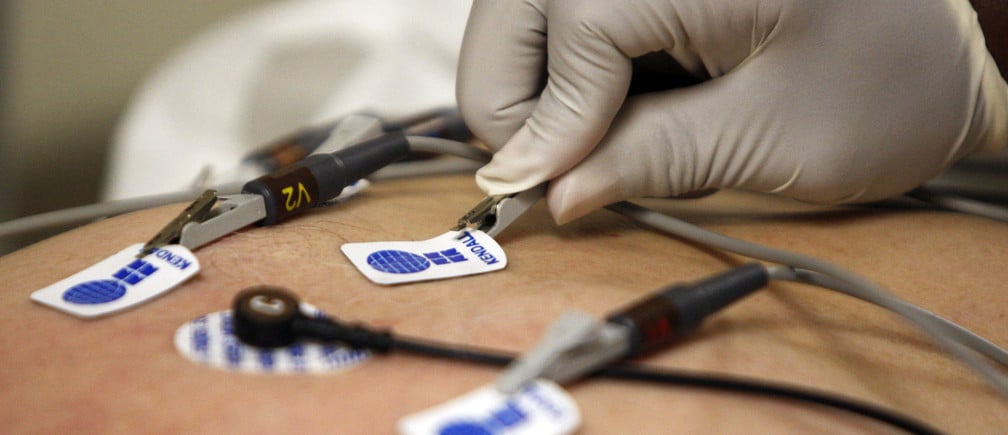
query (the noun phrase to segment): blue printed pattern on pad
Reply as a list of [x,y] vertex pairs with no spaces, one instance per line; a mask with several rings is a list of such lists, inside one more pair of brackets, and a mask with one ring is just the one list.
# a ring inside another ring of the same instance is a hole
[[370,266],[378,271],[397,274],[417,273],[429,268],[431,264],[425,257],[408,252],[396,250],[381,250],[370,254],[367,258],[367,262]]
[[422,272],[430,267],[432,263],[439,266],[468,261],[465,256],[454,247],[446,250],[429,252],[418,255],[410,252],[397,250],[383,250],[372,253],[367,257],[367,263],[373,268],[382,272],[398,274],[406,274]]
[[120,298],[125,295],[126,287],[118,281],[114,280],[98,280],[82,283],[72,287],[63,294],[63,299],[68,302],[79,304],[97,304],[110,302]]
[[221,327],[226,359],[229,364],[233,366],[240,366],[242,359],[242,347],[240,344],[240,340],[234,335],[233,320],[232,316],[229,312],[226,316],[222,316]]
[[138,259],[116,272],[113,277],[118,279],[131,285],[135,285],[158,270],[156,267],[145,261]]
[[455,248],[451,248],[446,250],[426,253],[422,254],[429,260],[436,265],[442,265],[467,261],[466,257]]
[[114,280],[98,280],[85,282],[74,286],[67,290],[63,295],[64,300],[71,303],[92,305],[106,303],[114,301],[125,295],[127,285],[136,285],[159,269],[145,261],[138,259],[113,274]]
[[193,320],[192,335],[191,339],[193,348],[195,352],[204,357],[207,355],[209,348],[209,336],[207,332],[207,318],[205,315]]
[[512,401],[505,402],[504,408],[494,412],[489,418],[482,422],[472,421],[459,421],[451,422],[443,426],[438,432],[439,435],[491,435],[502,433],[507,429],[520,424],[526,421],[527,415],[520,409],[516,403]]

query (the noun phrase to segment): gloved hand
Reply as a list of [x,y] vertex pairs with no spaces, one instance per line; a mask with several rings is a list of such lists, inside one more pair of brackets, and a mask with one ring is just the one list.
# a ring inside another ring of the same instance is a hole
[[[986,48],[972,8],[966,0],[929,1],[909,0],[764,1],[750,0],[562,0],[476,1],[471,11],[462,48],[457,81],[457,100],[469,126],[496,152],[492,162],[477,172],[477,184],[489,194],[512,193],[552,179],[546,200],[555,219],[562,224],[612,202],[633,197],[678,195],[713,188],[736,188],[775,193],[807,201],[833,203],[877,200],[911,190],[970,152],[1003,148],[1008,142],[1008,88]],[[711,78],[697,85],[627,97],[636,59],[650,61],[652,72],[678,68],[697,78]]]

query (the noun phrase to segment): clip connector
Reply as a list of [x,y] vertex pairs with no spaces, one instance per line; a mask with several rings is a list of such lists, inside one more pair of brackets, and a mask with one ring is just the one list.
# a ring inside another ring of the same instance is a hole
[[218,197],[218,205],[201,220],[190,222],[183,226],[179,240],[180,244],[190,249],[194,249],[232,233],[240,229],[265,219],[267,215],[264,198],[260,195],[243,193],[239,194],[225,195]]
[[144,245],[137,257],[138,258],[148,255],[158,248],[169,244],[178,243],[191,250],[266,218],[266,211],[263,197],[255,194],[238,194],[217,196],[215,191],[207,190]]
[[586,375],[625,356],[630,348],[630,329],[613,323],[602,323],[587,313],[576,311],[572,311],[563,315],[552,324],[538,344],[531,350],[513,362],[497,380],[496,385],[499,391],[508,394],[512,394],[518,391],[527,383],[537,378],[545,378],[561,383]]
[[456,226],[451,229],[454,231],[459,231],[469,227],[475,227],[481,230],[489,228],[495,223],[497,208],[502,200],[510,195],[492,195],[484,198],[478,204],[459,219]]
[[151,239],[146,243],[138,254],[136,258],[141,258],[151,253],[156,249],[173,243],[181,238],[182,232],[184,227],[191,222],[197,222],[206,218],[210,213],[214,205],[217,201],[217,196],[215,190],[209,189],[203,192],[203,193],[165,226]]
[[544,183],[527,190],[511,194],[495,195],[487,196],[472,209],[460,218],[456,226],[451,231],[459,231],[469,227],[474,227],[486,233],[492,237],[495,237],[528,210],[536,202],[545,195],[546,184]]

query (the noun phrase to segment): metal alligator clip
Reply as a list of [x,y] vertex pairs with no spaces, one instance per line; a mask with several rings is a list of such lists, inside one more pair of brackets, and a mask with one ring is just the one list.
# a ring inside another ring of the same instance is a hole
[[486,233],[492,237],[496,236],[516,220],[541,198],[545,195],[546,184],[544,183],[527,190],[511,194],[487,196],[472,209],[460,218],[456,226],[451,229],[455,231],[459,231],[468,227],[474,227]]
[[138,256],[138,258],[149,254],[159,247],[174,243],[178,243],[190,249],[194,249],[265,218],[266,214],[263,196],[253,194],[238,194],[217,196],[215,190],[206,190],[198,198],[171,221],[153,238],[145,244]]
[[223,195],[218,197],[217,205],[204,220],[191,222],[182,227],[179,243],[190,249],[194,249],[262,220],[266,217],[265,200],[260,194],[241,194]]
[[617,324],[600,322],[589,314],[578,311],[572,311],[563,315],[552,324],[538,344],[531,350],[513,362],[496,381],[496,386],[502,393],[511,394],[518,391],[527,383],[537,378],[545,378],[561,383],[581,377],[624,357],[630,350],[630,329]]
[[206,190],[192,203],[188,206],[165,226],[151,239],[146,243],[136,257],[141,258],[151,253],[158,248],[170,244],[179,239],[183,228],[187,224],[195,220],[200,220],[207,216],[210,212],[217,199],[216,192],[212,190]]

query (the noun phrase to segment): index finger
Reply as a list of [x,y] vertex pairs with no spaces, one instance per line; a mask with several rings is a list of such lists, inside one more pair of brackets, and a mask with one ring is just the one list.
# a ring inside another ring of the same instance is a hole
[[654,21],[654,17],[646,18],[648,8],[637,8],[644,2],[615,5],[607,1],[592,0],[582,1],[551,1],[546,11],[547,29],[547,78],[546,85],[525,122],[495,155],[492,161],[477,173],[477,181],[481,188],[492,194],[510,193],[526,189],[553,178],[568,170],[589,154],[602,137],[624,101],[632,73],[631,56],[659,49],[667,42],[627,28]]
[[544,0],[522,1],[475,1],[470,12],[461,49],[458,67],[456,89],[458,104],[467,124],[473,132],[491,148],[498,149],[518,130],[531,113],[544,85],[546,62],[546,22]]

